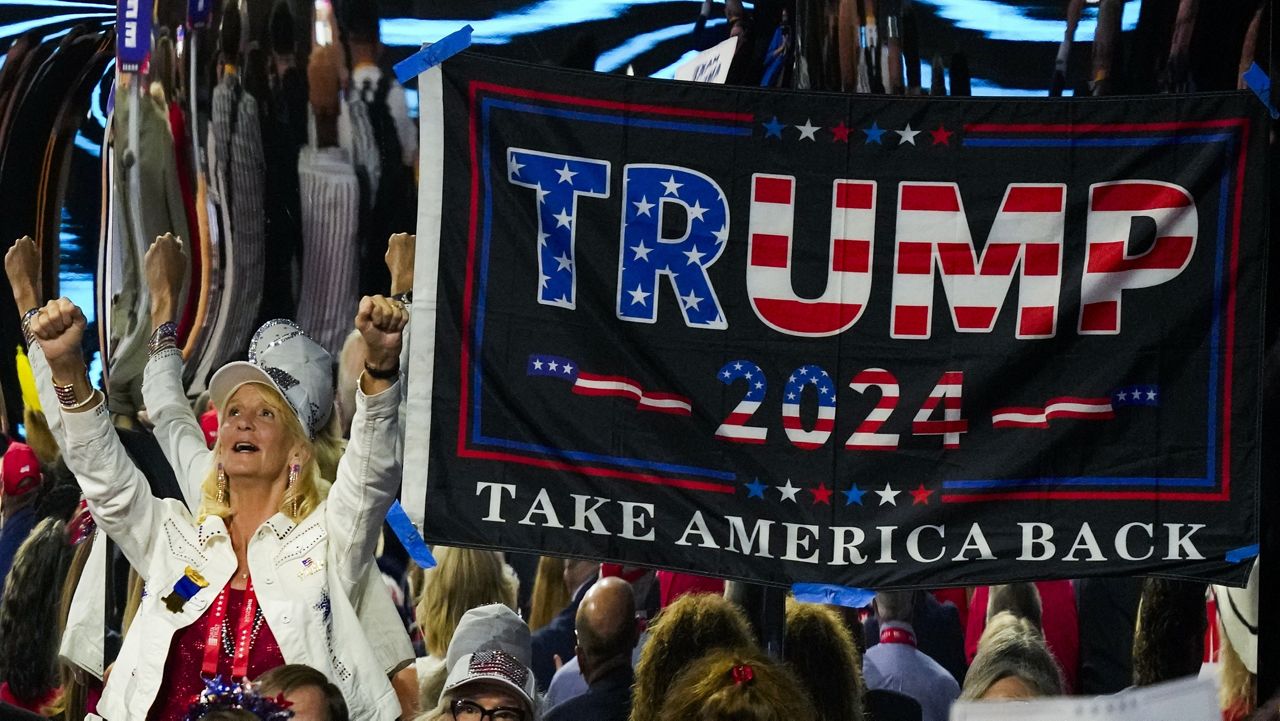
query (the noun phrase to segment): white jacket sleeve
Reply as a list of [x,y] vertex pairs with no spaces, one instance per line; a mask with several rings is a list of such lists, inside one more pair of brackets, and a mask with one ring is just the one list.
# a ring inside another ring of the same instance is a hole
[[33,343],[28,349],[28,355],[36,385],[37,394],[46,418],[47,424],[55,441],[61,450],[66,448],[66,439],[60,411],[60,405],[53,385],[51,371],[38,343]]
[[116,543],[135,570],[146,580],[151,569],[148,560],[159,537],[159,525],[164,515],[161,506],[163,502],[152,495],[146,478],[128,456],[111,425],[107,407],[100,395],[97,406],[83,412],[62,414],[67,443],[63,453],[66,464],[76,477],[97,525]]
[[373,396],[367,396],[357,387],[355,412],[349,442],[338,466],[337,476],[328,496],[325,513],[331,559],[344,586],[343,590],[350,597],[366,573],[366,565],[373,560],[383,520],[394,499],[400,480],[401,462],[394,450],[399,432],[399,404],[400,386],[398,382],[389,389]]
[[182,359],[180,353],[174,351],[163,353],[148,360],[144,372],[142,389],[144,405],[154,426],[154,435],[165,457],[175,472],[186,504],[189,509],[199,508],[201,500],[201,486],[212,462],[212,452],[208,449],[203,432],[194,413],[185,399],[182,383]]

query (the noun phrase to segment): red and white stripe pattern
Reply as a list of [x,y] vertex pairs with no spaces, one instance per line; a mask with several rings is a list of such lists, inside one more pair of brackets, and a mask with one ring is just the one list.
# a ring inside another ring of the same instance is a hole
[[808,337],[822,337],[837,334],[851,327],[863,313],[871,293],[871,266],[875,219],[876,184],[870,181],[836,180],[833,184],[831,211],[831,235],[828,253],[829,271],[824,293],[816,299],[802,299],[793,291],[792,278],[795,257],[794,238],[794,218],[796,183],[794,176],[755,174],[753,178],[748,257],[747,290],[754,310],[764,324],[786,334]]
[[1042,407],[1010,407],[994,409],[992,415],[992,424],[994,428],[1048,428],[1051,420],[1062,418],[1085,420],[1108,420],[1114,417],[1113,407],[1109,398],[1060,397],[1051,399]]
[[859,393],[864,393],[872,387],[878,387],[882,395],[874,407],[847,441],[846,448],[853,450],[895,450],[899,444],[899,434],[882,433],[878,431],[888,419],[899,401],[900,389],[897,379],[885,369],[873,368],[862,371],[855,376],[850,384],[851,388]]
[[[962,404],[963,372],[951,371],[945,373],[917,413],[912,425],[913,434],[922,436],[933,435],[943,435],[943,448],[954,449],[959,447],[961,433],[967,432],[968,424],[962,417]],[[935,412],[940,403],[943,407],[943,420],[939,421],[930,420],[930,416]]]
[[679,395],[647,391],[635,380],[620,376],[608,376],[585,373],[579,373],[572,390],[576,394],[590,396],[619,396],[633,398],[640,410],[682,415],[692,415],[692,405],[688,398]]
[[526,373],[530,376],[552,377],[572,383],[572,392],[579,395],[594,396],[618,396],[633,399],[640,410],[689,416],[693,413],[689,398],[674,394],[648,391],[636,380],[622,376],[593,374],[580,371],[575,362],[565,357],[550,355],[530,355]]
[[714,435],[718,438],[733,442],[752,444],[763,444],[767,438],[768,428],[746,425],[759,409],[767,390],[767,383],[764,371],[752,361],[741,359],[726,364],[716,376],[723,384],[730,385],[740,379],[746,381],[746,392],[743,399],[717,429]]
[[[1177,277],[1188,264],[1194,251],[1198,229],[1198,215],[1193,198],[1185,189],[1174,184],[1146,180],[1142,181],[1119,181],[1096,184],[1090,187],[1090,206],[1086,225],[1087,254],[1081,289],[1081,310],[1078,332],[1088,335],[1114,335],[1120,332],[1120,303],[1123,290],[1155,286]],[[1155,239],[1148,251],[1136,256],[1126,254],[1133,218],[1143,216],[1153,219],[1155,226]]]
[[[807,365],[798,369],[790,377],[786,386],[782,408],[782,417],[784,429],[789,441],[795,446],[804,450],[814,450],[824,445],[829,439],[834,429],[836,413],[836,390],[827,373],[816,365]],[[800,403],[805,389],[811,385],[817,390],[817,416],[812,430],[806,430],[800,415]]]
[[891,338],[931,338],[935,267],[940,269],[954,327],[958,332],[987,333],[994,327],[1013,280],[1015,270],[1020,266],[1016,338],[1047,338],[1055,336],[1061,283],[1066,191],[1065,184],[1009,184],[980,258],[976,252],[957,183],[903,182],[899,189],[892,305]]
[[755,444],[763,444],[767,438],[767,428],[746,425],[751,419],[760,406],[760,402],[743,401],[724,421],[717,429],[714,435],[722,439],[740,443]]

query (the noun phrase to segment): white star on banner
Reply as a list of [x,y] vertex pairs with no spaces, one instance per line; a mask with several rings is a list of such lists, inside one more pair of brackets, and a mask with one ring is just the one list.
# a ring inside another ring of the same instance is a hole
[[690,265],[699,265],[701,260],[706,254],[698,251],[696,247],[692,250],[682,252],[689,258],[688,263]]
[[921,131],[911,129],[909,122],[903,130],[895,130],[894,132],[900,136],[899,145],[907,143],[915,145],[915,138]]
[[636,290],[625,291],[631,295],[631,304],[634,305],[636,304],[647,305],[647,299],[651,294],[651,293],[643,291],[643,287],[638,284]]
[[567,161],[563,168],[555,171],[559,176],[559,182],[572,184],[573,177],[579,173],[570,170]]
[[562,210],[561,213],[551,216],[557,220],[557,228],[563,227],[565,228],[569,228],[574,216],[567,214],[567,208]]
[[513,153],[509,159],[509,169],[512,176],[518,176],[525,165],[518,162],[515,155]]
[[672,174],[667,182],[659,183],[665,188],[664,195],[674,195],[678,197],[678,189],[684,185],[676,182]]
[[640,202],[633,202],[633,205],[636,206],[636,213],[637,217],[641,215],[652,217],[651,210],[655,205],[647,201],[647,197],[643,196]]
[[566,253],[562,253],[561,255],[554,258],[558,266],[556,271],[565,270],[571,270],[573,262],[567,255]]
[[703,220],[703,216],[708,209],[700,206],[700,202],[695,199],[695,204],[687,210],[690,218],[690,219]]
[[776,487],[780,494],[783,501],[789,500],[794,503],[796,502],[796,495],[801,489],[791,484],[791,479],[787,479],[786,485]]
[[703,299],[703,298],[696,296],[693,290],[691,290],[688,296],[681,297],[681,299],[684,303],[686,309],[692,308],[694,310],[699,310],[699,304]]
[[822,126],[812,126],[811,119],[807,119],[804,125],[793,126],[800,131],[800,140],[805,140],[805,139],[816,142],[815,134]]
[[630,246],[634,253],[634,260],[648,260],[648,255],[653,249],[645,246],[643,240],[642,242],[636,246]]
[[884,490],[877,490],[874,492],[880,496],[880,505],[891,505],[896,506],[896,496],[901,492],[892,489],[888,482],[886,484]]

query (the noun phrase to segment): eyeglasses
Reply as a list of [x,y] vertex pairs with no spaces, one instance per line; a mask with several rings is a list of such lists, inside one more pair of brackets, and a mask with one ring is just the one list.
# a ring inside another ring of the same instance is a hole
[[502,707],[491,709],[487,709],[467,699],[458,699],[453,702],[452,709],[452,714],[455,721],[482,721],[486,718],[490,721],[525,721],[525,712],[520,708]]

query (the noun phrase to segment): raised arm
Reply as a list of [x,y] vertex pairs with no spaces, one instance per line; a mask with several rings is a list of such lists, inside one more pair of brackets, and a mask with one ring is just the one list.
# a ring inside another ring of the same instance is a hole
[[181,352],[177,347],[176,319],[182,308],[182,290],[187,262],[181,250],[182,241],[170,233],[157,238],[145,255],[145,274],[151,293],[152,334],[142,388],[144,405],[154,426],[154,434],[164,455],[174,470],[186,503],[192,509],[198,507],[201,497],[200,484],[210,468],[212,457],[197,419],[185,397],[181,378],[183,363]]
[[33,240],[26,236],[16,241],[5,255],[5,270],[22,323],[24,335],[28,335],[28,358],[31,364],[37,392],[49,429],[60,449],[66,449],[65,434],[48,365],[38,343],[31,341],[28,333],[31,316],[40,307],[40,261],[39,252]]
[[326,519],[332,557],[349,594],[363,577],[368,563],[372,562],[383,519],[393,500],[400,481],[401,460],[396,453],[386,451],[394,448],[399,434],[399,354],[408,314],[399,302],[380,296],[362,298],[355,323],[366,344],[366,370],[360,378],[350,440],[338,466],[337,477],[327,499]]
[[160,501],[151,496],[146,478],[127,455],[112,427],[104,396],[89,385],[81,344],[86,321],[80,309],[65,297],[48,303],[29,322],[30,331],[44,352],[56,391],[56,405],[47,412],[51,415],[60,412],[65,431],[64,461],[77,479],[97,523],[119,546],[131,564],[145,579],[161,513]]

